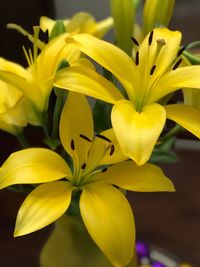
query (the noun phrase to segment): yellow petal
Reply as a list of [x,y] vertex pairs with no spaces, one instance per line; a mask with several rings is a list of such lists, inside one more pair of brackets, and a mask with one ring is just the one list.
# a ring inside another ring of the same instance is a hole
[[102,20],[96,23],[95,32],[94,31],[94,36],[101,39],[101,38],[105,37],[103,36],[106,35],[107,32],[112,28],[113,24],[113,19],[112,17],[108,17],[108,18]]
[[71,92],[69,94],[61,115],[60,126],[60,135],[61,141],[64,147],[67,152],[73,159],[74,164],[76,169],[78,170],[86,160],[88,151],[91,143],[81,138],[80,135],[84,135],[91,140],[93,139],[93,121],[91,109],[87,100],[83,95]]
[[[40,111],[44,111],[44,107],[46,102],[39,92],[38,91],[37,88],[34,87],[31,80],[31,79],[30,75],[29,78],[25,77],[18,76],[17,74],[11,72],[5,71],[0,70],[0,79],[5,82],[21,91],[34,105],[36,109]],[[37,90],[37,94],[36,92]]]
[[5,125],[11,124],[19,126],[26,126],[27,124],[26,113],[24,112],[23,105],[25,99],[24,98],[22,93],[13,86],[2,81],[0,81],[0,88],[1,92],[0,97],[0,120],[5,123]]
[[173,104],[165,106],[167,114],[167,118],[174,121],[179,124],[186,129],[199,138],[200,138],[200,110],[190,106],[181,104]]
[[199,89],[187,88],[189,89],[184,89],[183,91],[184,99],[184,103],[187,105],[193,106],[194,107],[200,109],[200,91]]
[[99,166],[103,165],[112,164],[126,160],[128,158],[122,151],[118,143],[115,135],[113,129],[108,129],[108,130],[101,132],[99,136],[95,137],[91,145],[87,161],[87,165],[86,167],[88,172],[88,169],[92,170]]
[[0,58],[0,68],[1,70],[16,74],[17,75],[20,77],[28,79],[30,78],[30,75],[25,68],[24,68],[20,65],[11,61],[5,60],[4,58]]
[[[181,38],[181,33],[177,31],[171,31],[165,28],[157,28],[150,32],[146,37],[142,43],[138,51],[139,55],[139,63],[137,67],[137,72],[139,77],[135,81],[137,89],[137,93],[140,98],[147,97],[149,98],[148,94],[153,94],[153,89],[156,84],[157,80],[169,69],[177,55],[178,50],[180,46]],[[152,69],[155,65],[155,71],[151,74]],[[151,45],[148,44],[151,40]]]
[[[112,142],[108,143],[107,141],[107,145],[108,149],[106,149],[105,143],[106,142],[101,139],[97,137],[94,141],[91,148],[93,150],[93,154],[91,150],[91,153],[91,154],[88,160],[89,162],[90,157],[94,159],[98,158],[99,153],[100,154],[103,155],[100,160],[98,165],[103,165],[112,164],[126,160],[128,158],[122,151],[117,140],[113,129],[109,129],[100,133],[107,138]],[[104,141],[104,147],[103,144],[102,144]],[[114,146],[114,148],[113,148],[110,147]],[[112,148],[113,150],[113,152],[112,153]]]
[[73,188],[70,183],[61,181],[59,182],[53,182],[41,185],[32,191],[27,197],[21,206],[19,211],[17,217],[14,236],[20,236],[31,233],[44,227],[50,224],[55,221],[64,214],[68,207],[71,201],[71,195]]
[[123,98],[122,94],[119,91],[112,83],[107,80],[102,76],[88,68],[74,67],[70,67],[57,73],[56,78],[55,76],[54,86],[69,90],[75,92],[81,93],[95,98],[100,99],[106,102],[113,103]]
[[19,127],[17,127],[11,124],[6,123],[3,119],[2,121],[0,117],[0,129],[14,135],[18,135],[20,131],[21,128]]
[[118,186],[127,190],[135,191],[140,192],[148,192],[163,191],[167,191],[171,192],[175,191],[173,183],[165,176],[160,168],[152,164],[146,164],[142,166],[137,166],[134,162],[130,161],[125,161],[127,162],[123,162],[110,166],[106,172],[100,173],[95,176],[95,180],[101,181],[101,182],[114,184]]
[[[29,71],[18,64],[12,62],[4,59],[0,57],[0,79],[6,83],[9,88],[14,87],[16,92],[17,89],[22,92],[25,96],[33,102],[40,111],[40,106],[43,106],[43,98],[35,92],[36,88],[33,86],[32,79],[31,75]],[[14,94],[13,90],[12,88],[12,93]]]
[[83,220],[89,233],[94,241],[108,258],[113,265],[117,267],[124,266],[129,263],[133,256],[134,248],[135,237],[135,233],[134,220],[131,208],[127,200],[123,194],[117,189],[112,186],[97,183],[87,185],[83,190],[80,200],[80,209]]
[[122,84],[126,90],[129,98],[133,98],[134,94],[133,89],[133,84],[135,80],[136,75],[135,74],[135,65],[132,60],[127,54],[117,47],[109,43],[94,37],[87,34],[78,34],[66,39],[66,43],[72,43],[76,44],[79,49],[98,63],[113,73]]
[[0,114],[0,120],[4,121],[5,123],[22,127],[25,127],[27,124],[28,123],[26,115],[24,112],[24,105],[23,105],[25,98],[23,97],[21,97],[12,108],[10,108],[5,112]]
[[151,155],[152,151],[161,132],[164,126],[166,119],[166,114],[165,109],[161,106],[157,104],[152,104],[144,106],[141,112],[136,112],[135,108],[131,102],[126,100],[121,100],[113,107],[111,117],[113,128],[115,132],[117,138],[124,154],[133,159],[138,165],[142,165],[148,160]]
[[0,169],[0,188],[15,184],[27,184],[48,182],[60,179],[64,177],[71,177],[71,172],[66,162],[56,153],[50,150],[42,148],[31,148],[27,149],[21,150],[10,155],[4,163]]
[[179,89],[184,88],[193,88],[200,89],[200,74],[199,76],[200,70],[200,66],[185,66],[187,67],[182,67],[170,72],[161,78],[155,86],[154,90],[153,88],[153,93],[150,97],[148,102],[154,102],[160,99],[164,96]]
[[79,59],[80,55],[80,51],[73,45],[66,45],[65,41],[67,34],[61,34],[46,45],[38,57],[36,63],[31,66],[31,72],[33,76],[34,82],[38,88],[38,92],[43,99],[44,99],[46,104],[45,108],[47,108],[48,100],[53,87],[53,83],[54,77],[62,60],[66,60],[70,64],[74,63],[75,61]]
[[87,58],[83,58],[83,57],[78,60],[72,63],[71,66],[78,66],[84,68],[88,68],[94,71],[95,71],[95,67],[93,63],[89,60]]
[[[109,129],[107,130],[102,132],[101,134],[105,136],[111,140],[111,144],[114,145],[114,151],[112,155],[110,155],[111,149],[108,150],[103,157],[99,163],[99,165],[115,164],[116,163],[121,162],[129,158],[122,152],[122,151],[118,142],[116,138],[116,136],[113,129]],[[98,151],[98,149],[95,150]]]
[[29,99],[25,98],[23,100],[23,105],[22,109],[25,117],[26,117],[27,122],[31,124],[32,125],[36,126],[40,126],[42,123],[39,119],[37,115],[33,106],[33,105]]
[[44,33],[45,31],[46,33],[47,29],[50,35],[51,31],[53,28],[56,21],[50,18],[45,16],[41,16],[40,19],[40,23],[39,23],[41,28]]

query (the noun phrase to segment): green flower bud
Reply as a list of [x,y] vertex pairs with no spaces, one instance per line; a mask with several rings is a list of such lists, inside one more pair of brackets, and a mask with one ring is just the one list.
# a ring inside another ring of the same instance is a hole
[[130,0],[111,0],[111,12],[114,19],[114,27],[116,42],[117,46],[124,50],[127,54],[131,55],[132,45],[131,37],[133,34],[133,29],[135,18],[135,9],[136,9],[135,5],[136,1]]
[[145,3],[143,11],[143,22],[144,34],[146,34],[152,30],[154,28],[160,25],[165,26],[167,27],[169,23],[172,16],[175,2],[175,0],[146,0]]

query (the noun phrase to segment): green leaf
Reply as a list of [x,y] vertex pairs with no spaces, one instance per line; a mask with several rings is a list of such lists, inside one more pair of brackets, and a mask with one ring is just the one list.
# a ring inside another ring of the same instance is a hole
[[53,40],[53,39],[61,34],[66,32],[64,24],[62,20],[58,20],[54,25],[54,26],[51,32],[49,37],[49,41]]
[[176,154],[164,152],[153,152],[151,158],[150,157],[150,162],[155,164],[160,163],[174,163],[180,160],[178,156]]
[[165,141],[155,148],[150,159],[150,162],[153,163],[171,163],[179,161],[179,157],[174,153],[173,149],[175,142],[176,138],[175,137],[171,137],[171,138],[165,140]]
[[45,138],[43,141],[47,146],[53,150],[54,150],[61,144],[60,141],[61,140],[49,138]]
[[112,127],[111,124],[110,116],[112,107],[112,105],[99,100],[97,100],[93,109],[94,127],[94,128],[96,132],[100,132],[104,130],[108,129]]
[[183,54],[190,63],[190,64],[195,65],[199,65],[200,63],[200,57],[198,56],[196,56],[186,51],[184,51]]

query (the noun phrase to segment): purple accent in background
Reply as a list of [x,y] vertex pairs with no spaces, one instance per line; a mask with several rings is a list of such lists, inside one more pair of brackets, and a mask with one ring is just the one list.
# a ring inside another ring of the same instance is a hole
[[153,262],[152,265],[152,267],[167,267],[165,265],[159,262]]
[[149,247],[144,243],[140,241],[137,241],[136,244],[136,250],[138,258],[149,257]]

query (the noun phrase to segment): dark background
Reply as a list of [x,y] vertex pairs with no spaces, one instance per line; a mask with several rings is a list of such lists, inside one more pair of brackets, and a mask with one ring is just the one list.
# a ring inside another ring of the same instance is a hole
[[[165,172],[175,183],[177,191],[173,193],[130,193],[129,198],[133,207],[137,226],[137,232],[138,238],[154,245],[161,247],[186,261],[193,263],[195,267],[200,267],[200,256],[199,252],[200,244],[200,197],[199,193],[200,183],[200,167],[199,165],[200,153],[199,141],[191,142],[191,140],[179,142],[176,149],[178,154],[182,158],[182,162],[161,165]],[[32,25],[37,24],[41,15],[65,17],[70,16],[75,12],[85,9],[95,14],[98,19],[102,19],[109,14],[108,7],[109,0],[83,1],[79,0],[68,0],[56,1],[56,5],[50,0],[19,1],[9,0],[1,2],[0,17],[0,34],[1,38],[0,47],[0,56],[25,64],[21,47],[25,40],[17,33],[13,31],[5,29],[5,25],[9,22],[14,22],[24,26],[26,29],[31,31]],[[0,267],[37,267],[39,252],[47,237],[51,227],[42,230],[24,237],[14,238],[12,236],[16,214],[25,196],[5,189],[0,192]],[[183,40],[184,44],[195,40],[200,39],[200,0],[180,0],[176,2],[175,12],[171,25],[171,29],[178,29],[182,30],[184,35]],[[0,159],[1,163],[12,151],[18,150],[18,146],[12,137],[5,133],[0,132],[0,146],[1,150]]]

